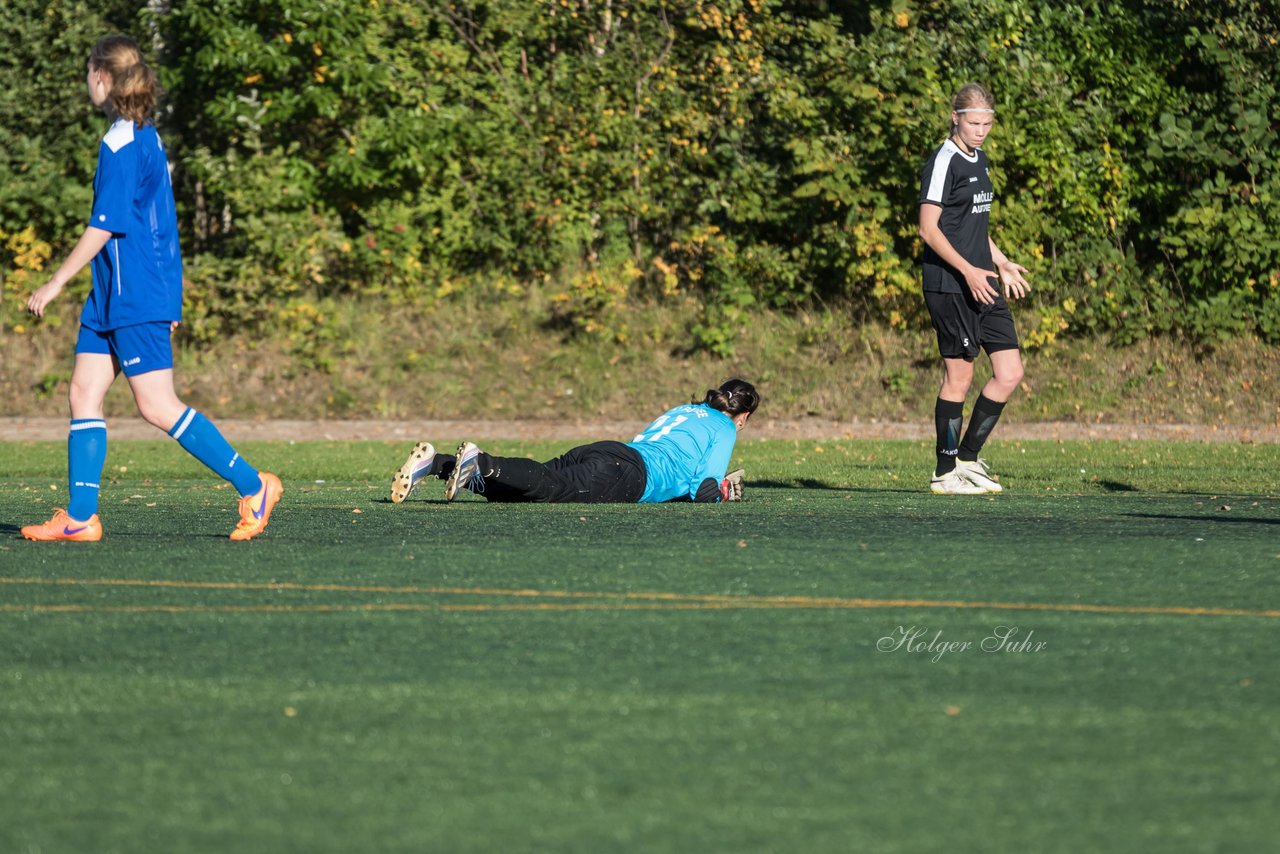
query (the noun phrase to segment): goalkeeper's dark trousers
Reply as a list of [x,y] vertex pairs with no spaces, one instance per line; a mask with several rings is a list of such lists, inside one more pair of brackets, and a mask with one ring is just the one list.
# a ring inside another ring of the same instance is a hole
[[521,458],[499,457],[481,453],[479,462],[484,481],[483,497],[493,502],[588,503],[636,503],[645,492],[646,472],[643,460],[635,450],[620,442],[604,441],[574,448],[562,456],[543,463]]

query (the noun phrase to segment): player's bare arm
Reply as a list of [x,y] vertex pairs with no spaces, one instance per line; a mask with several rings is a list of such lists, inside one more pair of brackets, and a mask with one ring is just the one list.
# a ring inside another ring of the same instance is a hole
[[28,301],[26,310],[37,317],[43,317],[46,306],[61,293],[66,283],[84,268],[105,247],[111,236],[111,232],[91,226],[85,230],[68,257],[53,275],[47,283],[34,291]]
[[950,243],[939,227],[942,208],[933,204],[921,204],[919,208],[919,232],[922,239],[938,256],[963,276],[966,284],[976,301],[982,304],[993,305],[1000,294],[990,283],[989,278],[997,276],[995,271],[981,269],[968,262]]

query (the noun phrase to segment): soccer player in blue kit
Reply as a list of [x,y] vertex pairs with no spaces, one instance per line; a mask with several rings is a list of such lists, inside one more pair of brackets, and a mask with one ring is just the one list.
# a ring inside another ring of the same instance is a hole
[[[933,152],[923,168],[919,213],[919,233],[925,245],[922,284],[944,366],[944,375],[935,405],[936,463],[930,491],[940,494],[977,494],[1003,491],[979,453],[1024,374],[1018,336],[1006,298],[1020,298],[1029,291],[1024,268],[1005,257],[989,236],[988,225],[994,195],[986,156],[981,147],[994,121],[994,98],[984,87],[973,82],[961,88],[953,102],[950,137]],[[962,438],[963,407],[973,379],[974,361],[981,349],[987,351],[993,374],[980,393]]]
[[756,389],[745,380],[735,379],[707,392],[703,401],[673,408],[657,418],[629,443],[603,441],[575,448],[560,457],[544,463],[522,458],[500,457],[484,453],[473,442],[463,442],[455,455],[438,454],[429,442],[418,443],[392,481],[392,502],[401,504],[428,475],[445,480],[445,499],[450,502],[463,487],[494,502],[657,503],[671,501],[716,502],[742,499],[741,471],[726,474],[738,431],[743,429],[761,401]]
[[92,288],[82,311],[69,396],[71,421],[68,442],[69,504],[44,523],[21,528],[23,536],[34,541],[98,541],[104,533],[98,510],[100,481],[106,458],[107,435],[103,401],[117,374],[124,372],[141,416],[179,442],[181,446],[238,490],[240,520],[229,538],[247,541],[263,531],[284,490],[277,475],[257,471],[235,452],[211,421],[179,400],[174,391],[171,333],[181,319],[182,273],[174,199],[164,147],[151,119],[159,89],[134,40],[117,34],[100,39],[89,56],[86,81],[91,102],[105,112],[112,124],[100,143],[90,222],[70,254],[46,284],[32,293],[26,309],[42,318],[48,305],[86,264],[91,264]]

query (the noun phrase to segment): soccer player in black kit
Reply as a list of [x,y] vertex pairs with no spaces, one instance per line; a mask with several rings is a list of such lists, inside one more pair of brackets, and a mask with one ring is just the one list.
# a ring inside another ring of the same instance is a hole
[[[994,192],[988,173],[988,161],[980,146],[992,128],[995,98],[982,86],[972,82],[960,89],[953,102],[950,137],[931,154],[923,169],[919,213],[919,233],[924,243],[923,288],[944,365],[944,374],[935,407],[937,462],[930,489],[937,494],[977,494],[999,492],[1003,489],[979,453],[1024,374],[1019,340],[1006,299],[1023,297],[1029,290],[1023,267],[1010,261],[989,238],[988,223]],[[984,349],[991,362],[993,375],[983,388],[973,408],[967,430],[961,435],[964,403],[972,383],[975,358]]]

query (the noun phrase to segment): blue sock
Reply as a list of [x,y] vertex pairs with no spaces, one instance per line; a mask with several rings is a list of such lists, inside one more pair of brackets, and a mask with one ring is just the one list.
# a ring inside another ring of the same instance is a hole
[[258,472],[238,455],[221,434],[215,425],[199,412],[188,407],[168,433],[189,453],[234,486],[242,497],[254,494],[260,490],[262,485]]
[[107,434],[105,421],[101,419],[71,419],[68,437],[68,476],[70,497],[67,512],[71,518],[80,521],[88,521],[98,510],[100,482],[107,451]]

